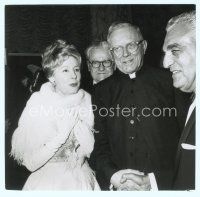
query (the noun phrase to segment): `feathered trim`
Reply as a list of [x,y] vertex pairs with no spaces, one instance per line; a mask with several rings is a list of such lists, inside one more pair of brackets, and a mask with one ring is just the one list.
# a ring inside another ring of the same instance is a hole
[[29,100],[20,118],[19,122],[18,127],[15,131],[12,138],[12,147],[10,155],[17,161],[20,165],[24,163],[25,156],[30,155],[36,150],[40,149],[45,144],[53,139],[58,133],[58,129],[56,126],[56,122],[59,117],[55,117],[54,115],[50,113],[47,115],[43,113],[38,114],[34,115],[34,113],[42,107],[48,111],[49,110],[49,106],[53,106],[55,109],[60,107],[65,108],[75,107],[77,108],[83,107],[88,110],[85,116],[80,115],[78,123],[74,127],[74,131],[76,136],[85,155],[89,156],[89,155],[93,149],[94,141],[93,133],[94,117],[92,109],[91,101],[91,97],[88,93],[83,90],[79,90],[78,94],[72,95],[64,99],[59,97],[49,88],[49,83],[42,85],[41,91],[33,94]]

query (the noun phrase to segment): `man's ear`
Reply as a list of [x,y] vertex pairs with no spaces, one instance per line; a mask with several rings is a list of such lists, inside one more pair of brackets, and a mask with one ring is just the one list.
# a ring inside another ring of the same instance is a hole
[[116,69],[116,65],[114,61],[113,63],[113,69],[115,72]]
[[147,48],[147,44],[148,45],[146,40],[143,41],[143,45],[144,55],[145,53]]
[[91,70],[89,60],[87,60],[88,71],[90,72]]

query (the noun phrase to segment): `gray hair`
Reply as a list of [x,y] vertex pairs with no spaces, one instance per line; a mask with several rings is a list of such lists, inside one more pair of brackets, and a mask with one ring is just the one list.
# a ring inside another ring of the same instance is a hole
[[141,34],[141,36],[143,40],[143,36],[142,35],[139,27],[135,25],[129,24],[131,23],[119,22],[114,22],[114,24],[113,22],[109,28],[107,38],[108,43],[110,43],[110,37],[112,33],[116,30],[123,28],[131,28],[137,31],[140,36]]
[[196,12],[194,11],[189,11],[191,12],[186,12],[174,17],[169,20],[167,25],[166,30],[167,32],[171,30],[175,25],[179,24],[183,23],[181,24],[188,25],[190,28],[190,30],[195,30],[196,28]]
[[42,55],[42,67],[47,78],[51,77],[53,74],[54,70],[62,64],[65,60],[71,56],[75,58],[78,62],[79,65],[81,65],[81,56],[79,52],[77,50],[74,45],[70,45],[68,44],[63,40],[58,39],[46,48]]
[[89,61],[91,53],[94,49],[101,48],[108,52],[112,60],[112,56],[110,51],[110,47],[108,43],[109,42],[103,41],[99,41],[101,42],[96,42],[90,45],[85,51],[86,56]]

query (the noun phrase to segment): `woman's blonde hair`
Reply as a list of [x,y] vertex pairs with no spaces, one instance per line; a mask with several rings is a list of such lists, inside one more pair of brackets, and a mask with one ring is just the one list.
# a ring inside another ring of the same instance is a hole
[[75,57],[73,58],[77,59],[79,65],[81,65],[81,56],[74,45],[65,44],[67,43],[63,40],[58,39],[50,45],[45,49],[42,55],[42,67],[45,74],[47,78],[50,78],[53,74],[54,70],[58,67],[70,56]]

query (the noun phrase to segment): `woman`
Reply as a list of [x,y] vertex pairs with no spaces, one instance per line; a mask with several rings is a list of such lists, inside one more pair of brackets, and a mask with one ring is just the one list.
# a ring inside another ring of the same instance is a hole
[[27,167],[32,173],[27,180],[23,188],[25,190],[100,190],[94,174],[88,164],[87,159],[93,149],[94,141],[92,130],[94,119],[91,103],[91,98],[89,94],[83,90],[79,89],[81,76],[80,72],[81,56],[73,45],[67,45],[63,40],[58,40],[48,47],[47,47],[43,55],[42,64],[43,69],[49,81],[41,86],[40,92],[35,92],[28,101],[19,121],[18,127],[15,131],[12,138],[12,147],[11,154],[19,163]]

